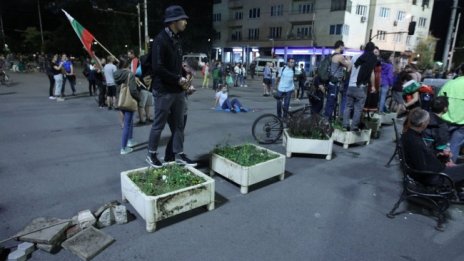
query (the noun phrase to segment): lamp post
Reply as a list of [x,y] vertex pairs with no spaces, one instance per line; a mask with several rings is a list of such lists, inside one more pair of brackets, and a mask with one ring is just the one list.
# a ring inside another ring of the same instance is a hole
[[272,38],[268,39],[272,42],[271,57],[274,58],[274,39]]
[[40,0],[38,0],[37,3],[38,11],[39,21],[41,37],[41,51],[44,51],[44,40],[43,33],[42,22],[41,15],[40,4]]

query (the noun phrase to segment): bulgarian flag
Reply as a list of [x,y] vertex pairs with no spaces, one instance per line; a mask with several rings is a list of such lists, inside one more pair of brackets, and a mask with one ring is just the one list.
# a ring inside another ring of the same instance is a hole
[[93,42],[95,38],[94,37],[91,33],[87,30],[78,22],[64,10],[62,10],[65,14],[70,22],[74,30],[82,43],[87,51],[90,55],[91,56],[93,56],[92,45]]

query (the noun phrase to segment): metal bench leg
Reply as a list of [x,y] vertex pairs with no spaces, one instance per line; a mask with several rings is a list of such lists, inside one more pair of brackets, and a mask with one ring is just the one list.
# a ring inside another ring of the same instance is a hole
[[392,161],[397,154],[398,152],[398,147],[395,147],[395,151],[394,152],[390,158],[388,162],[385,166],[385,167],[389,167]]
[[405,200],[406,196],[405,192],[403,191],[398,201],[397,201],[392,209],[387,215],[388,218],[394,218],[395,216],[395,212],[398,208],[402,202],[403,201]]

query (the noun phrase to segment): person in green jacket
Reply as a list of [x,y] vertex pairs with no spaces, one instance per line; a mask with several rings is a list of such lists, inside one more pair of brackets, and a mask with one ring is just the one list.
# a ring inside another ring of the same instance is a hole
[[[442,119],[449,123],[450,138],[450,148],[452,155],[451,159],[455,164],[459,156],[459,152],[464,145],[464,75],[453,80],[449,81],[443,86],[439,92],[438,96],[447,96],[449,104],[448,109],[446,113],[442,115]],[[461,69],[464,73],[464,65]]]

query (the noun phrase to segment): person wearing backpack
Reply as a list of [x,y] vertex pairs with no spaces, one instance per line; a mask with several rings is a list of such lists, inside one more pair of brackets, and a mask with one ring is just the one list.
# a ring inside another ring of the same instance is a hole
[[[282,116],[282,110],[283,108],[283,117],[285,118],[287,117],[287,113],[289,109],[290,100],[293,94],[295,88],[294,83],[295,71],[294,67],[295,61],[292,57],[287,60],[287,65],[282,68],[278,75],[276,84],[277,86],[277,92],[275,96],[277,103],[277,115],[280,119]],[[282,98],[284,103],[282,108]]]
[[[344,48],[344,41],[339,40],[335,42],[334,49],[335,47],[334,53],[330,57],[330,67],[328,68],[329,76],[328,81],[326,85],[326,89],[327,93],[326,100],[324,115],[327,118],[331,121],[334,114],[337,102],[339,89],[344,73],[344,68],[350,71],[351,63],[343,56]],[[323,75],[319,74],[322,80],[324,81]]]

